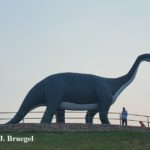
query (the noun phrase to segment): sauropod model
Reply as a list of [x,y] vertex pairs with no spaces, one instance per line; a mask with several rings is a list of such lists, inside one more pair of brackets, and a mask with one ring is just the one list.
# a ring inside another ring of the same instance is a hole
[[[71,73],[62,73],[56,74],[49,76],[38,83],[32,88],[26,96],[20,108],[14,117],[6,124],[13,124],[18,123],[24,118],[27,113],[37,107],[42,106],[46,106],[46,109],[40,123],[50,123],[54,114],[59,110],[63,110],[67,109],[72,110],[87,110],[86,121],[88,123],[92,123],[93,117],[98,111],[100,118],[102,124],[110,124],[107,116],[110,107],[116,100],[119,95],[134,79],[137,72],[139,66],[142,61],[150,61],[150,54],[143,54],[138,57],[128,73],[120,77],[116,78],[107,78],[89,74]],[[64,117],[63,119],[60,121],[64,121]],[[62,116],[63,118],[63,113]]]

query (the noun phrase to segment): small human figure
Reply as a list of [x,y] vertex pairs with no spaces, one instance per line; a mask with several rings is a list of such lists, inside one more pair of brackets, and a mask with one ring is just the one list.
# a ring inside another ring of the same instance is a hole
[[128,113],[126,109],[125,108],[124,106],[121,114],[122,125],[127,125],[127,121]]
[[142,128],[146,127],[142,121],[139,121],[139,122],[141,126],[141,128]]

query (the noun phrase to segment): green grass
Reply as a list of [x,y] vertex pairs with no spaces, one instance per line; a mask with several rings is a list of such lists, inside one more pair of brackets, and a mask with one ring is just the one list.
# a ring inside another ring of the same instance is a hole
[[79,133],[80,132],[74,133],[42,133],[44,132],[35,133],[37,132],[19,133],[10,132],[6,133],[0,133],[0,135],[6,136],[9,135],[23,137],[25,137],[33,135],[34,137],[34,142],[25,143],[15,142],[10,142],[4,141],[6,142],[0,142],[0,150],[2,149],[7,150],[43,150],[150,150],[150,133],[138,132],[117,131],[113,131],[111,132],[88,132],[90,133],[85,132]]

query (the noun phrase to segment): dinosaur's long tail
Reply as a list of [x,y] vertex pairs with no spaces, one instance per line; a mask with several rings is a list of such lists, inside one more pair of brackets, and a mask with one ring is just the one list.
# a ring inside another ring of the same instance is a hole
[[23,102],[20,108],[13,118],[8,122],[5,124],[15,124],[20,122],[32,108],[30,108],[32,107],[28,105],[28,107],[24,105],[24,102]]
[[41,86],[41,84],[38,84],[34,86],[29,92],[25,98],[18,111],[14,117],[8,122],[5,124],[14,124],[18,123],[25,117],[27,113],[40,105],[43,105],[45,102],[44,94],[43,89]]

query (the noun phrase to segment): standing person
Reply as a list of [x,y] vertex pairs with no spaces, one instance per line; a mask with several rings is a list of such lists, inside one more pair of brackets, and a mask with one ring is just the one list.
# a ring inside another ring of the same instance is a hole
[[125,108],[124,106],[121,114],[122,124],[123,125],[127,125],[127,121],[128,113],[126,109]]

